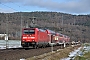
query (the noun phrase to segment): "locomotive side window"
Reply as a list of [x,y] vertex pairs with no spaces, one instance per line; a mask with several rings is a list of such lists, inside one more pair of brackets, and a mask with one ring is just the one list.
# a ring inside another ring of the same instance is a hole
[[35,34],[35,30],[24,30],[24,34]]

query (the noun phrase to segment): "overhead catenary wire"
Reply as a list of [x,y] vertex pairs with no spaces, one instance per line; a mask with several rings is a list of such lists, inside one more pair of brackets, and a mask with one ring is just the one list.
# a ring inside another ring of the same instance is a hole
[[[0,2],[0,4],[11,9],[15,11],[17,11],[21,12],[22,11],[20,11],[16,9],[11,7]],[[22,30],[21,32],[22,26],[22,13],[21,14],[21,25],[20,32],[21,30],[20,37],[21,39]],[[6,14],[6,19],[8,19],[7,16],[8,18],[8,14]],[[19,5],[19,7],[20,7],[20,6]]]
[[0,4],[13,10],[18,11],[20,10],[18,10],[13,8],[0,2]]
[[[22,21],[23,17],[21,16],[23,16],[21,12],[23,12],[19,10],[14,8],[15,7],[12,7],[0,2],[0,4],[6,7],[18,12],[20,12],[21,18],[21,27],[20,31],[23,27],[22,26],[23,22],[22,24],[23,19]],[[22,7],[24,6],[21,6],[13,2],[9,2],[12,3],[13,3],[13,4],[18,6],[18,7],[26,10],[30,10],[29,9],[25,8]],[[31,17],[33,18],[32,23],[35,23],[34,20],[35,17]],[[21,32],[20,35],[22,34]]]
[[[11,7],[1,2],[0,3],[0,4],[13,10],[19,12],[23,12],[19,10],[14,8],[15,7]],[[25,9],[23,10],[28,10],[29,12],[29,9],[25,8],[24,7],[14,3],[15,2],[10,2],[12,3],[20,8]]]
[[26,10],[30,10],[19,5],[12,2],[14,4],[21,8],[25,9]]

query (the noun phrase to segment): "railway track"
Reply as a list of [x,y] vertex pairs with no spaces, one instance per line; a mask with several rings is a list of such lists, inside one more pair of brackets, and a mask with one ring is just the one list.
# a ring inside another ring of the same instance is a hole
[[[20,60],[22,58],[27,58],[40,55],[44,53],[50,52],[51,51],[51,47],[46,47],[48,48],[41,48],[37,49],[27,48],[26,49],[20,48],[10,49],[0,50],[0,60]],[[55,46],[54,45],[53,50],[56,50],[62,48],[62,46]]]

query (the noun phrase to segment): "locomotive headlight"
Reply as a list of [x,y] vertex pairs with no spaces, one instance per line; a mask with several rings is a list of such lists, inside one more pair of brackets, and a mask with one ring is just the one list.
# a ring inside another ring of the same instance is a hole
[[36,40],[31,40],[34,41]]
[[24,39],[23,41],[25,41]]
[[28,37],[23,37],[23,39],[26,39]]

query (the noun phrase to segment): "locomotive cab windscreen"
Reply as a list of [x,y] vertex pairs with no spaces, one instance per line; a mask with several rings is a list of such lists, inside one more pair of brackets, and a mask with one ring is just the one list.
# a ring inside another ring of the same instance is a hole
[[35,30],[34,29],[32,30],[27,29],[26,31],[26,28],[23,32],[23,34],[35,34]]
[[35,29],[28,28],[24,28],[22,31],[22,33],[21,44],[24,48],[25,47],[31,46],[35,44]]

